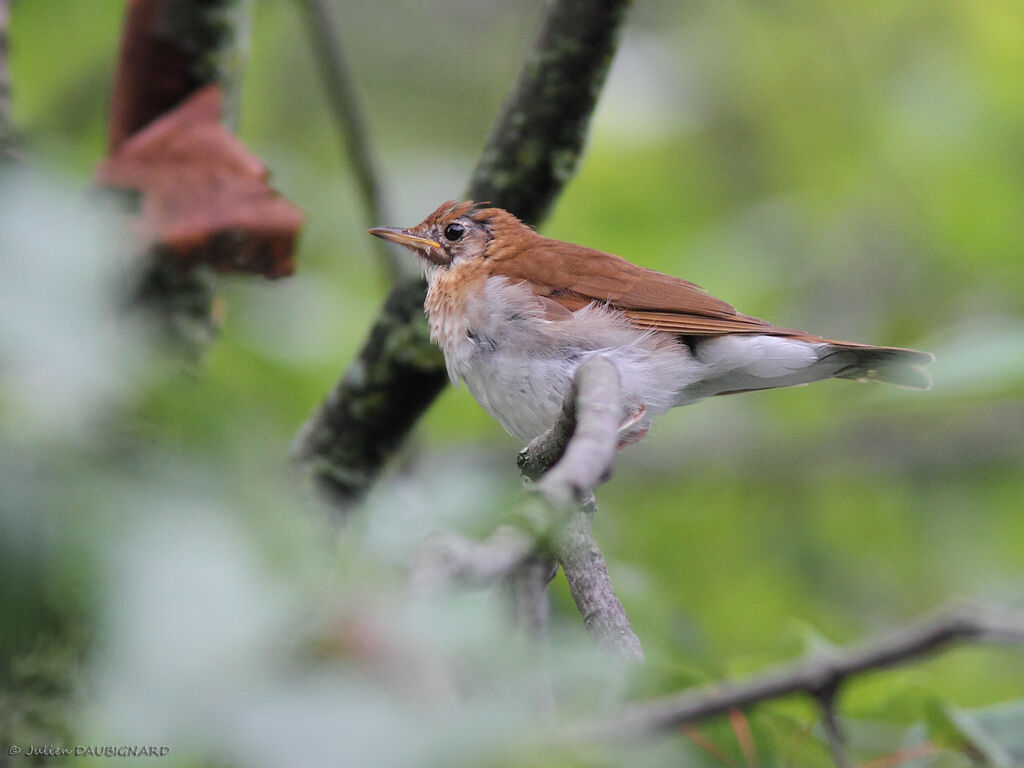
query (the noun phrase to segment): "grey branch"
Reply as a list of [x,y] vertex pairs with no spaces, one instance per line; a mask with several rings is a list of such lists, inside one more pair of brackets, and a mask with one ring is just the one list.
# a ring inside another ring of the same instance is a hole
[[511,598],[513,617],[537,669],[541,672],[533,681],[531,698],[536,711],[552,723],[557,713],[557,708],[550,671],[550,646],[548,640],[548,628],[550,613],[548,586],[558,570],[554,560],[546,556],[536,556],[526,561],[505,580],[505,586]]
[[830,692],[837,693],[847,679],[870,671],[887,668],[926,656],[959,641],[971,640],[1003,643],[1024,644],[1024,613],[1002,607],[964,604],[942,611],[931,617],[855,647],[793,663],[739,682],[713,684],[666,697],[630,705],[608,719],[573,728],[572,735],[584,740],[636,737],[651,733],[672,730],[681,725],[724,714],[735,708],[746,708],[762,702],[796,694],[807,695],[819,699]]
[[837,690],[831,689],[820,693],[817,697],[822,711],[822,721],[827,741],[829,745],[833,760],[838,768],[853,768],[853,764],[847,748],[846,739],[839,720],[836,707]]
[[[558,511],[589,499],[592,489],[607,476],[614,454],[621,408],[618,371],[604,358],[592,358],[579,366],[555,425],[521,452],[520,457],[529,456],[528,465],[535,474],[524,473],[533,480],[542,479],[535,487]],[[485,586],[510,577],[531,560],[545,555],[544,540],[553,536],[564,520],[564,515],[551,514],[551,507],[544,507],[536,535],[512,526],[503,526],[486,539],[475,543],[455,534],[439,534],[428,539],[417,553],[411,569],[410,582],[415,590],[428,591],[455,582],[473,586]]]
[[563,506],[583,503],[596,486],[607,479],[617,447],[618,431],[624,415],[618,371],[610,361],[601,357],[592,357],[578,367],[569,391],[563,401],[562,409],[553,427],[530,443],[520,454],[517,461],[524,475],[538,482],[538,489],[554,503]]
[[[328,98],[340,136],[342,147],[355,178],[367,227],[391,223],[384,201],[383,194],[354,83],[344,53],[340,28],[327,0],[303,0],[308,29],[322,72]],[[391,279],[411,272],[411,261],[401,259],[396,249],[391,248],[383,241],[374,239],[368,244],[375,249],[382,263],[386,265]]]
[[[508,209],[530,224],[538,224],[578,164],[591,115],[614,53],[628,0],[555,0],[550,6],[543,28],[489,137],[466,196]],[[360,500],[388,460],[448,380],[440,353],[430,342],[422,310],[425,288],[423,280],[401,279],[396,282],[357,359],[298,435],[294,452],[297,460],[310,469],[316,483],[342,508]]]
[[547,602],[542,603],[543,589],[555,571],[543,548],[546,538],[564,571],[571,593],[588,631],[599,646],[627,661],[643,661],[643,653],[622,606],[615,596],[603,556],[592,535],[591,520],[596,509],[591,491],[608,476],[615,454],[623,411],[618,371],[610,361],[596,356],[580,364],[555,425],[520,453],[520,465],[527,476],[538,480],[534,489],[544,498],[539,535],[533,536],[513,528],[502,528],[483,542],[473,543],[456,536],[435,537],[422,549],[412,570],[411,581],[418,589],[433,589],[453,581],[483,584],[506,578],[517,588],[518,610],[527,623],[540,626]]
[[619,429],[624,414],[618,370],[606,358],[594,357],[580,364],[555,425],[521,452],[518,463],[528,477],[538,478],[537,489],[556,507],[574,509],[568,521],[555,535],[555,552],[586,628],[597,644],[623,660],[635,662],[644,660],[641,646],[613,589],[604,558],[593,536],[591,523],[596,507],[592,493],[595,487],[608,478],[617,448]]
[[627,662],[643,662],[644,656],[640,642],[633,631],[623,607],[614,592],[604,558],[593,536],[591,523],[596,507],[592,498],[573,514],[557,543],[557,555],[566,577],[570,591],[588,632],[598,646]]

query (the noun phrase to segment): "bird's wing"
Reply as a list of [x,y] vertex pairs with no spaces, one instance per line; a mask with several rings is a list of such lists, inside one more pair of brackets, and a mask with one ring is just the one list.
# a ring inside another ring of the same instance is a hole
[[695,284],[635,265],[617,256],[576,245],[535,236],[527,243],[519,242],[515,248],[497,249],[489,255],[491,274],[526,283],[543,301],[548,319],[556,320],[566,316],[552,310],[555,303],[572,312],[594,302],[604,303],[620,311],[637,326],[685,336],[715,336],[729,334],[757,334],[781,336],[812,343],[828,345],[829,354],[846,354],[850,358],[848,378],[872,378],[917,388],[928,388],[931,379],[923,369],[935,359],[930,353],[894,347],[883,347],[829,339],[792,329],[774,326],[757,318],[740,314],[730,305],[709,295]]
[[805,337],[802,331],[777,327],[757,318],[740,314],[730,305],[710,295],[693,283],[633,264],[617,256],[573,244],[537,237],[535,241],[508,253],[495,253],[491,261],[491,273],[527,283],[537,294],[573,311],[593,302],[605,303],[621,311],[636,325],[682,335],[708,336],[732,333],[750,333]]

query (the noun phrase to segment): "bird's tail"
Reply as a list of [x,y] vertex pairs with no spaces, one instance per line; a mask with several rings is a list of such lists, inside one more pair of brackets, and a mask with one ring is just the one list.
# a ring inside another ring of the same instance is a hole
[[936,359],[930,353],[904,348],[870,346],[849,342],[829,341],[821,350],[821,362],[829,362],[841,366],[832,375],[833,377],[866,381],[878,381],[918,390],[928,390],[933,380],[926,367]]

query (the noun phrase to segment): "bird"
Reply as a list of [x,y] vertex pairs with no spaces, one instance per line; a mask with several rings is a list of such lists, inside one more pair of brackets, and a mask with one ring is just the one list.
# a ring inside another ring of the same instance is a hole
[[603,356],[615,366],[620,376],[622,420],[619,432],[619,447],[642,440],[654,419],[670,409],[714,396],[793,386],[831,378],[877,381],[925,391],[932,383],[926,367],[935,359],[929,352],[827,339],[745,315],[688,281],[640,266],[610,253],[545,237],[506,210],[454,199],[442,204],[419,224],[410,228],[374,227],[368,233],[407,247],[414,253],[428,283],[424,305],[432,340],[440,346],[452,383],[463,381],[477,402],[512,435],[525,444],[553,426],[579,364],[593,356]]

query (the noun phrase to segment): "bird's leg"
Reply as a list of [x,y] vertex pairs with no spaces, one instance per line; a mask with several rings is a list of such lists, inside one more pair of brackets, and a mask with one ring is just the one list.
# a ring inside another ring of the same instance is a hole
[[620,436],[618,440],[618,450],[627,446],[638,442],[646,436],[649,430],[649,425],[639,429],[632,429],[643,420],[647,412],[646,405],[642,405],[637,408],[630,410],[620,425],[618,432]]

